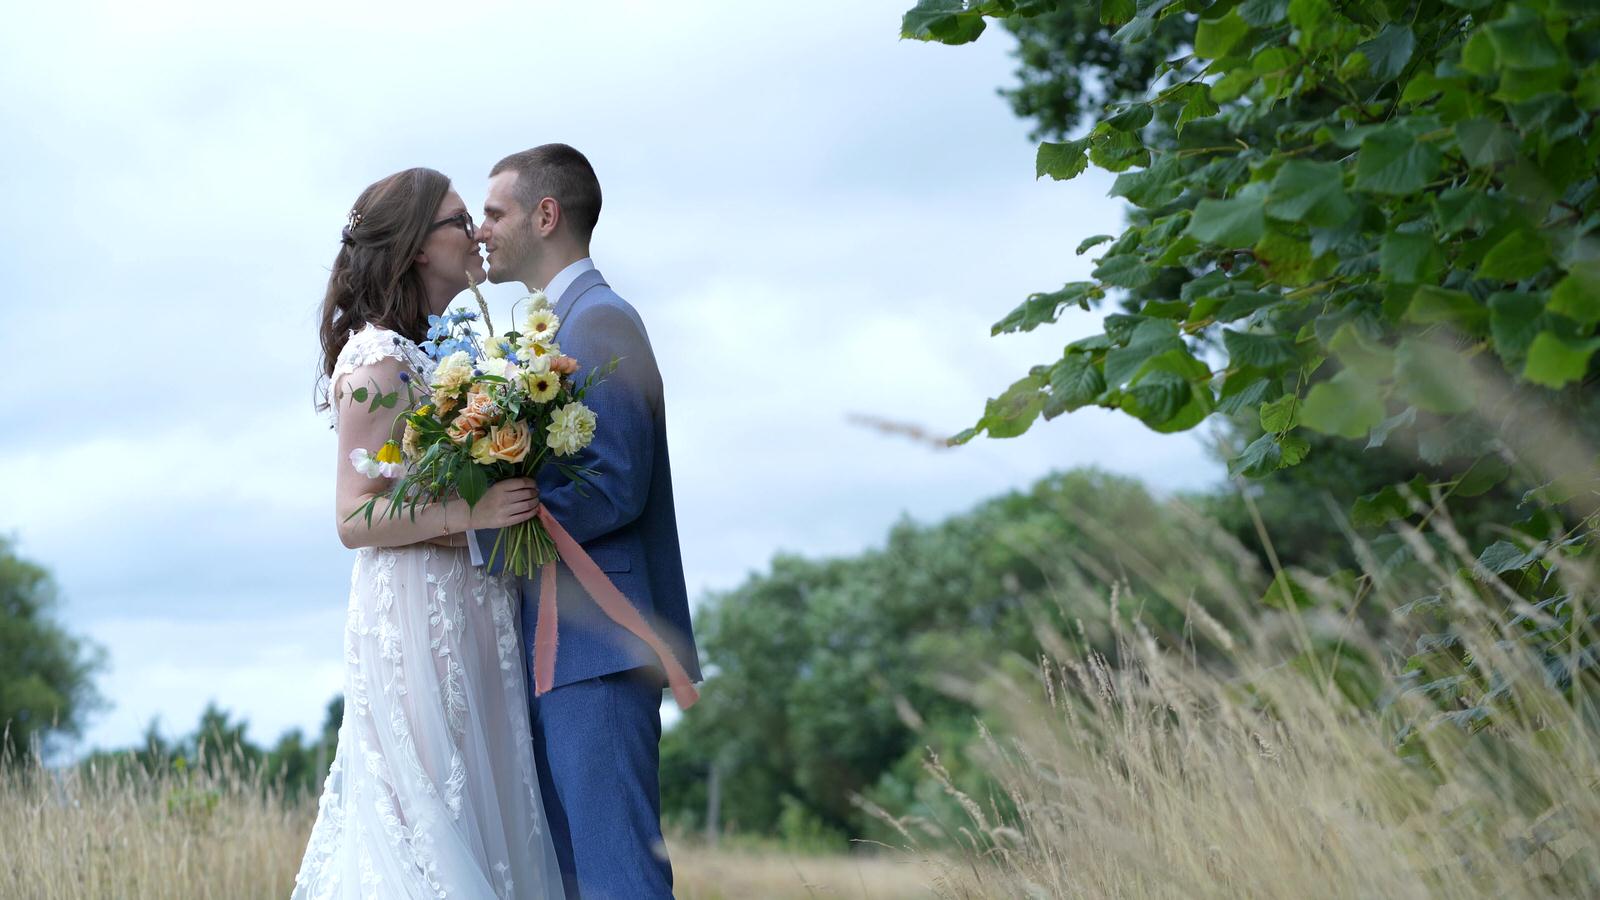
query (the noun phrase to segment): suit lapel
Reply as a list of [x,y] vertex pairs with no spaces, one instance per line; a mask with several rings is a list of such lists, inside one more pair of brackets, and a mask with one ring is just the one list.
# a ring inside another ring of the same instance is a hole
[[555,313],[564,323],[580,297],[592,288],[606,284],[600,272],[596,269],[591,269],[579,275],[567,288],[556,302],[554,309]]

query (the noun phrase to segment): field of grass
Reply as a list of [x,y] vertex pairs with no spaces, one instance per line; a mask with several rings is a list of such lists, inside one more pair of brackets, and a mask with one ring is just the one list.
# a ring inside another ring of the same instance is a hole
[[[985,725],[978,757],[993,789],[977,797],[958,788],[937,757],[927,760],[927,777],[942,786],[960,815],[924,817],[877,811],[903,838],[902,847],[828,856],[792,854],[735,841],[716,847],[682,837],[670,840],[680,898],[730,898],[1513,898],[1600,896],[1600,714],[1582,686],[1551,684],[1547,668],[1486,598],[1470,554],[1426,556],[1441,602],[1450,605],[1462,663],[1456,671],[1429,675],[1453,684],[1456,708],[1390,689],[1381,701],[1352,693],[1340,666],[1388,658],[1338,585],[1303,576],[1318,604],[1306,610],[1230,611],[1231,630],[1198,605],[1176,646],[1129,622],[1118,626],[1115,658],[1079,652],[1062,636],[1040,630],[1041,654],[1031,667],[1009,666],[950,690],[969,694]],[[0,764],[0,895],[33,898],[280,898],[288,895],[315,809],[310,798],[287,802],[276,790],[226,765],[169,766],[153,777],[137,766],[54,770],[35,764]],[[1596,597],[1594,572],[1562,562],[1550,570],[1579,601]],[[1194,566],[1219,585],[1231,576],[1226,559],[1186,559],[1177,551],[1162,564]],[[1374,676],[1392,688],[1398,672]],[[1113,590],[1112,608],[1129,606]]]
[[[97,900],[238,900],[288,897],[315,811],[314,801],[287,802],[270,788],[225,766],[213,772],[173,770],[154,778],[137,771],[51,771],[35,764],[0,770],[0,896],[47,900],[88,897]],[[774,850],[713,848],[696,841],[673,840],[671,848],[679,897],[685,900],[732,900],[736,898],[930,898],[928,873],[912,862],[883,855],[793,855]]]

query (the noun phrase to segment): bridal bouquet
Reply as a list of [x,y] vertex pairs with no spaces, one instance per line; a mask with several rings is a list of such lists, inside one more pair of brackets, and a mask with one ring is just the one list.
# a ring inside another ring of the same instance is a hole
[[[420,347],[439,362],[426,392],[402,375],[410,402],[396,418],[405,422],[401,441],[388,441],[374,454],[359,448],[351,454],[351,463],[365,475],[396,478],[387,497],[389,516],[456,494],[473,506],[495,481],[513,477],[535,478],[543,465],[552,464],[581,486],[595,471],[563,462],[591,443],[597,416],[581,401],[588,389],[615,370],[616,361],[590,371],[580,383],[574,379],[579,362],[562,354],[556,339],[560,322],[542,291],[530,295],[521,330],[495,335],[481,294],[473,284],[489,336],[481,338],[472,325],[479,315],[465,310],[429,318],[428,340]],[[501,530],[488,558],[490,564],[503,559],[508,572],[531,578],[540,567],[557,559],[556,544],[539,517]],[[385,395],[358,389],[352,399],[376,408],[396,405],[398,391]],[[379,498],[375,498],[351,515],[365,514],[369,526]]]

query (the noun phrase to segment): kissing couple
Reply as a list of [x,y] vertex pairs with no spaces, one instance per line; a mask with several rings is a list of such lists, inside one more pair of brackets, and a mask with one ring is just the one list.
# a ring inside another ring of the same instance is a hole
[[[419,167],[388,176],[360,192],[340,240],[321,310],[322,408],[328,410],[340,444],[335,503],[340,541],[356,550],[344,637],[344,718],[293,898],[667,898],[673,878],[661,833],[658,779],[660,708],[668,671],[684,682],[700,679],[675,518],[661,376],[643,322],[594,265],[588,249],[601,212],[601,186],[588,160],[570,145],[548,144],[505,157],[491,169],[481,225],[442,173]],[[403,439],[392,410],[354,399],[369,387],[380,396],[435,382],[430,326],[464,290],[480,281],[519,282],[551,302],[564,354],[593,367],[616,359],[616,369],[583,396],[599,420],[591,442],[571,461],[598,474],[584,486],[546,465],[537,477],[499,480],[474,504],[447,496],[398,515],[355,516],[369,501],[387,499],[399,470],[347,464],[367,448]],[[530,521],[543,507],[647,624],[640,631],[607,613],[566,563],[556,565],[547,644],[560,647],[549,684],[531,692],[542,584],[493,566],[497,531]]]

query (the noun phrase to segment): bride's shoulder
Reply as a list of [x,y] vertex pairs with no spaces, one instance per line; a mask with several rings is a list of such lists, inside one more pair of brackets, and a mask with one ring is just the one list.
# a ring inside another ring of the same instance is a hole
[[368,324],[360,329],[351,331],[336,360],[333,378],[353,372],[360,368],[377,364],[388,359],[396,360],[414,367],[424,364],[425,356],[414,342],[395,332],[377,325]]

